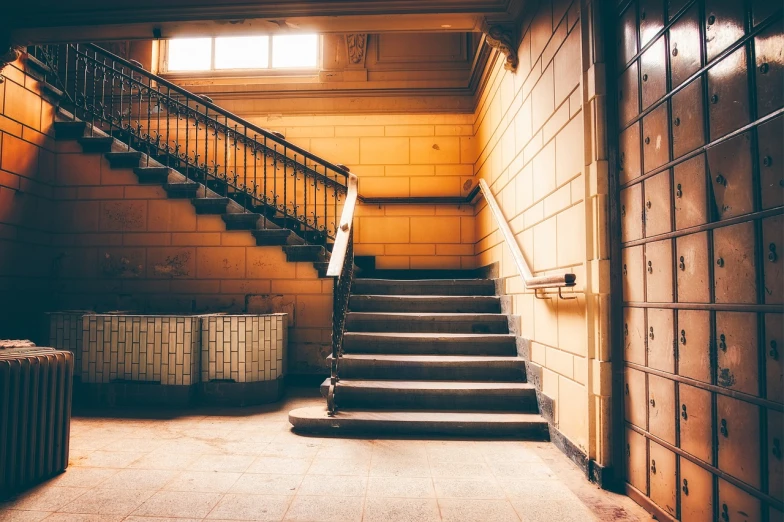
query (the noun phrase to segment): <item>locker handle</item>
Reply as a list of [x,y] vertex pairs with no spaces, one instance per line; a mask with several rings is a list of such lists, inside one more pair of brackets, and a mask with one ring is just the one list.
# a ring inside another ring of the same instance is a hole
[[715,23],[715,19],[716,19],[715,15],[710,15],[708,19],[708,25],[712,25]]
[[625,205],[622,205],[621,210],[621,216],[624,217],[626,216],[626,212]]
[[623,266],[623,275],[627,275],[627,266],[625,263]]
[[770,167],[772,164],[772,158],[769,156],[765,156],[762,161],[763,166],[768,167]]
[[651,140],[649,136],[646,136],[644,140],[644,142],[646,145],[651,143],[650,142]]
[[685,271],[685,260],[684,256],[680,256],[679,261],[679,268],[681,271]]
[[685,330],[681,330],[680,343],[683,345],[687,344],[686,343],[686,337]]
[[653,274],[652,261],[649,260],[647,263],[647,270],[649,274]]
[[775,243],[770,243],[769,246],[769,250],[768,257],[769,261],[774,262],[778,261],[777,260],[777,256],[776,247]]
[[677,56],[678,54],[677,44],[674,44],[674,47],[672,51],[672,56]]
[[682,186],[683,185],[679,184],[677,186],[676,196],[679,198],[681,198],[683,194],[682,190]]
[[720,185],[722,185],[726,187],[727,183],[727,181],[725,177],[721,174],[718,174],[715,179],[716,183]]
[[652,397],[649,402],[652,407],[655,407],[655,401]]
[[629,395],[629,387],[628,383],[625,383],[625,394],[628,395]]
[[728,434],[727,421],[724,419],[722,419],[721,422],[720,433],[726,438],[728,438]]
[[724,261],[721,257],[717,259],[717,264],[719,267],[723,267],[724,265]]
[[675,126],[679,126],[680,124],[680,119],[679,117],[675,117],[673,121],[673,123]]
[[640,17],[641,20],[645,20],[647,15],[646,16],[646,12],[643,8],[643,10],[641,10]]
[[684,478],[683,480],[683,484],[682,489],[683,493],[688,496],[689,492],[688,491],[688,484],[687,479]]
[[759,71],[763,74],[766,74],[769,70],[769,65],[767,62],[763,62],[759,67]]
[[773,445],[772,452],[775,457],[779,460],[783,459],[782,458],[782,452],[781,448],[780,441],[778,438],[774,438],[773,441]]
[[726,338],[724,334],[721,334],[719,338],[719,347],[721,350],[726,352],[727,348],[726,342]]
[[643,74],[642,78],[643,82],[647,82],[648,80],[648,76],[647,74]]
[[646,203],[646,207],[647,209],[651,209],[652,205],[652,202],[651,201],[647,201]]
[[624,325],[624,336],[627,337],[628,337],[629,333],[628,330],[628,325],[626,322]]
[[630,446],[631,445],[627,444],[626,453],[627,453],[627,457],[629,457],[631,455]]
[[719,100],[719,98],[717,94],[713,94],[710,99],[711,103],[713,104],[717,104]]
[[724,522],[729,522],[730,518],[729,519],[728,507],[726,503],[722,503],[722,512],[721,517]]
[[652,473],[655,474],[656,474],[656,467],[655,460],[652,460],[651,463],[651,468],[650,468]]
[[688,416],[687,411],[687,406],[684,404],[682,404],[682,408],[681,417],[685,420],[687,420]]
[[771,348],[769,352],[770,357],[775,360],[778,360],[778,355],[777,344],[776,340],[771,340],[770,342],[770,346]]
[[650,327],[649,330],[649,337],[652,341],[654,338],[654,332],[653,327]]

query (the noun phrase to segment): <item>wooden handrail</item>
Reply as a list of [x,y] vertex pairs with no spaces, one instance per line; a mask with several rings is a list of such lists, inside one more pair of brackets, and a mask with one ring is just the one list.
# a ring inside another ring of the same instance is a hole
[[534,277],[510,228],[496,200],[489,187],[484,179],[479,179],[479,186],[484,197],[500,231],[503,236],[506,243],[510,250],[519,273],[528,289],[533,289],[571,287],[575,286],[576,282],[576,275],[568,272],[561,275],[554,275]]
[[347,185],[347,196],[344,204],[338,229],[335,238],[327,271],[327,277],[339,277],[342,271],[352,229],[354,212],[358,196],[358,177],[354,174],[348,172]]

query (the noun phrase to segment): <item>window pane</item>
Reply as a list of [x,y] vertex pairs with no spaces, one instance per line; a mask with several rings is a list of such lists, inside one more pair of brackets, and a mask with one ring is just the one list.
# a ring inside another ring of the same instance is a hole
[[318,59],[318,35],[273,35],[272,68],[295,68],[316,67]]
[[215,69],[224,69],[268,68],[269,49],[269,36],[259,36],[257,37],[220,37],[215,39]]
[[183,38],[181,39],[170,39],[168,45],[168,71],[186,71],[209,70],[211,59],[211,38]]

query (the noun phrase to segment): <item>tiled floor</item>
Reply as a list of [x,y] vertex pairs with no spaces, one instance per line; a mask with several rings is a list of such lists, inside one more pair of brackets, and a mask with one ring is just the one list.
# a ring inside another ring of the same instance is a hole
[[0,521],[162,520],[167,519],[189,520],[384,521],[478,521],[627,521],[651,519],[649,515],[626,497],[607,493],[587,483],[580,472],[552,444],[486,440],[379,440],[306,437],[291,433],[286,413],[292,408],[324,403],[314,392],[294,389],[285,401],[263,408],[154,414],[158,418],[90,416],[76,416],[72,423],[70,468],[63,474],[0,506]]

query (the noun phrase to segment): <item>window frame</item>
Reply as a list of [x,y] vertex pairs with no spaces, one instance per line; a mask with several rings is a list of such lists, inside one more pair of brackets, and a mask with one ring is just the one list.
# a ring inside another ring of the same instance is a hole
[[[276,68],[272,66],[274,39],[275,33],[268,33],[264,34],[244,35],[229,35],[205,37],[199,36],[183,36],[178,38],[207,38],[211,39],[210,52],[210,68],[205,70],[178,70],[172,71],[168,70],[169,44],[169,39],[159,40],[159,52],[158,69],[161,76],[177,78],[226,77],[268,76],[273,77],[279,76],[288,77],[294,76],[303,77],[309,77],[318,76],[321,68],[323,42],[321,34],[316,33],[316,65],[312,67],[294,67]],[[268,55],[268,68],[234,68],[216,69],[215,64],[215,42],[217,38],[228,37],[238,36],[269,36]]]

